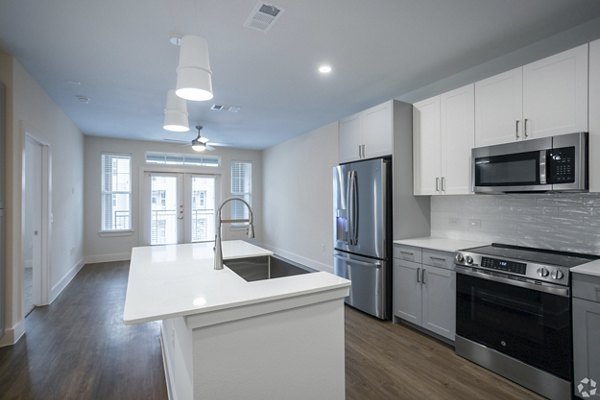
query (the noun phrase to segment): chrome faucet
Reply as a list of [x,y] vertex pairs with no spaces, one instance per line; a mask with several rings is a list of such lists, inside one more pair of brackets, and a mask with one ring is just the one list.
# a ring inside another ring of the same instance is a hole
[[[250,239],[255,237],[253,222],[253,212],[248,202],[243,199],[235,197],[230,197],[222,202],[217,213],[217,221],[214,250],[214,269],[219,270],[223,269],[223,258],[221,234],[221,229],[222,223],[241,223],[248,222],[248,232],[247,234]],[[221,215],[223,207],[228,203],[234,201],[239,201],[246,205],[249,211],[249,219],[222,219]]]

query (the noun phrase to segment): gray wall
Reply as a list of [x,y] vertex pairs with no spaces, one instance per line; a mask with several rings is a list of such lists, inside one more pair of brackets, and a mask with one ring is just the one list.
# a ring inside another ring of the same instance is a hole
[[452,75],[440,80],[400,95],[395,99],[412,103],[422,100],[495,75],[526,64],[594,40],[600,37],[600,17],[584,24],[539,41],[533,44]]
[[489,242],[495,242],[567,251],[600,254],[600,193],[578,194],[562,194],[520,194],[498,195],[446,196],[433,196],[431,202],[432,222],[431,235],[435,236]]

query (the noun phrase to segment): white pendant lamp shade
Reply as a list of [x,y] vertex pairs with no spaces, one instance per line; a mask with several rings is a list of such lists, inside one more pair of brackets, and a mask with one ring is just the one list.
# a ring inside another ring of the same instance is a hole
[[177,70],[176,95],[184,99],[194,101],[205,101],[213,98],[212,88],[211,73],[209,62],[208,46],[206,40],[198,36],[186,35],[181,40],[179,63]]
[[176,132],[185,132],[189,131],[189,127],[187,107],[186,101],[176,95],[175,90],[168,90],[163,129]]

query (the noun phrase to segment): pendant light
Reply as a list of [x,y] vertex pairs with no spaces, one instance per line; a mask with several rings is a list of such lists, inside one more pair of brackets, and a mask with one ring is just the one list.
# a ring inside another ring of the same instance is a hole
[[213,99],[211,73],[209,62],[208,46],[206,40],[198,36],[187,35],[182,37],[181,42],[179,62],[177,70],[177,74],[176,95],[184,99],[194,101],[204,101]]
[[175,90],[168,90],[167,97],[166,107],[164,111],[164,122],[163,129],[175,132],[185,132],[189,131],[189,127],[187,107],[186,101],[176,95]]

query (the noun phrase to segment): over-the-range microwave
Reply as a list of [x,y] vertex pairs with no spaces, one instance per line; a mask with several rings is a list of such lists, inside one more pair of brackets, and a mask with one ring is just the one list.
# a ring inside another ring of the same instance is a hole
[[577,192],[584,192],[588,190],[588,132],[575,133],[520,141],[516,142],[472,149],[473,180],[475,193],[537,192],[554,191]]

